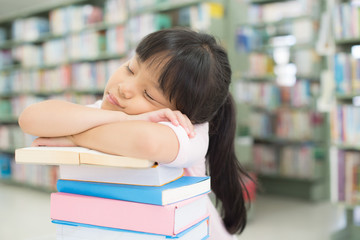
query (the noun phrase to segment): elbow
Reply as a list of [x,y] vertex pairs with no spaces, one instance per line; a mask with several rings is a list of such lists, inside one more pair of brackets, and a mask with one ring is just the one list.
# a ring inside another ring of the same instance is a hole
[[50,114],[52,113],[48,113],[48,109],[57,109],[57,105],[52,104],[58,100],[47,100],[42,102],[33,104],[25,108],[20,115],[18,119],[18,123],[23,132],[33,135],[37,136],[41,136],[39,134],[43,132],[39,131],[44,127],[44,124],[47,124],[47,119],[46,114]]
[[152,158],[151,160],[155,160],[153,158],[157,158],[159,157],[160,149],[160,143],[156,142],[153,137],[145,133],[142,133],[141,136],[141,141],[137,141],[137,144],[139,144],[139,146],[137,146],[137,149],[142,149],[143,154],[148,158]]
[[30,133],[31,129],[31,119],[28,112],[29,112],[28,109],[25,109],[20,115],[18,119],[18,123],[23,132],[28,133]]
[[[172,130],[165,129],[168,133],[160,133],[156,135],[149,133],[143,132],[141,138],[142,136],[142,141],[137,141],[143,145],[138,148],[143,149],[147,159],[157,162],[162,163],[169,163],[173,161],[176,157],[178,153],[179,147],[177,138],[173,132],[172,134]],[[170,132],[171,136],[170,138],[165,136]]]

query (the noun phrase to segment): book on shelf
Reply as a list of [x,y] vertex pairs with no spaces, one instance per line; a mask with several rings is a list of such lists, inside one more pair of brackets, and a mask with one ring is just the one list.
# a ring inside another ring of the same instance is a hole
[[58,240],[71,240],[75,239],[98,240],[98,239],[107,240],[119,239],[126,240],[155,240],[170,239],[183,240],[187,239],[198,240],[206,240],[209,236],[209,218],[205,218],[205,219],[185,230],[174,236],[168,236],[164,235],[152,234],[141,232],[131,231],[120,229],[111,228],[77,223],[63,221],[53,220],[52,222],[56,224],[56,235]]
[[337,157],[337,187],[337,194],[337,198],[334,200],[345,202],[349,204],[355,204],[359,202],[360,198],[360,186],[359,182],[360,176],[360,158],[359,160],[360,153],[355,151],[349,151],[339,150]]
[[72,181],[59,179],[57,183],[57,188],[59,192],[70,193],[105,198],[120,200],[143,203],[159,205],[166,205],[181,201],[210,192],[210,177],[196,177],[184,176],[176,180],[161,186],[144,186],[125,184],[104,183],[81,181]]
[[15,161],[18,163],[30,163],[34,164],[57,165],[77,165],[84,164],[97,165],[118,167],[122,167],[143,168],[152,167],[155,163],[151,161],[145,159],[141,159],[116,155],[108,154],[82,147],[29,147],[25,148],[15,149]]
[[206,194],[189,199],[176,203],[163,206],[110,199],[74,194],[58,192],[51,194],[51,198],[50,215],[53,220],[59,220],[99,226],[129,230],[163,235],[174,236],[209,216],[207,207],[208,199]]
[[12,157],[9,156],[11,155],[5,154],[1,154],[0,152],[0,179],[10,179],[11,177],[11,163]]

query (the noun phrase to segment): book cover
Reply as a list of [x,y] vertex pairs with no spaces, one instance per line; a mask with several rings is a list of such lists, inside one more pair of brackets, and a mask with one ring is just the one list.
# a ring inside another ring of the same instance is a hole
[[56,224],[56,234],[57,240],[71,240],[75,239],[79,240],[83,239],[84,240],[111,240],[115,239],[128,240],[153,240],[172,239],[183,240],[187,239],[196,240],[203,240],[209,238],[209,216],[191,227],[174,236],[170,236],[146,233],[105,227],[101,227],[92,225],[70,222],[54,220],[52,222]]
[[154,162],[144,159],[140,159],[108,154],[93,150],[81,147],[29,147],[27,148],[21,148],[15,150],[15,161],[18,163],[31,163],[35,164],[56,165],[70,164],[71,165],[87,164],[96,165],[122,167],[145,168],[153,166]]
[[185,176],[162,186],[144,186],[121,184],[78,181],[64,180],[60,179],[57,183],[57,188],[59,192],[77,194],[97,197],[114,199],[135,202],[159,205],[167,205],[210,192],[210,177],[196,177]]
[[147,168],[130,168],[114,167],[91,165],[60,165],[59,168],[60,175],[60,179],[71,180],[97,182],[115,183],[122,184],[141,185],[148,186],[161,186],[165,184],[173,181],[183,176],[184,170],[181,168],[166,167],[165,165],[160,165],[156,164],[151,167]]
[[203,195],[173,204],[162,206],[132,202],[110,199],[58,192],[51,194],[50,219],[81,223],[85,224],[143,232],[165,235],[174,236],[197,223],[201,220],[208,216],[208,209],[207,205],[209,200],[206,195]]

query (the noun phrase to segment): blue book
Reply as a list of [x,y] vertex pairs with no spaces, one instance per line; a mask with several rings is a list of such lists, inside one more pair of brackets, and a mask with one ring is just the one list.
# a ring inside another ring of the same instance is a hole
[[208,239],[209,235],[209,216],[196,224],[192,226],[181,232],[175,236],[170,236],[126,230],[92,225],[58,220],[51,221],[56,224],[56,228],[57,232],[56,235],[57,239],[66,240],[80,239],[93,240],[99,240],[97,239],[108,240],[118,239],[127,240],[131,240],[135,239],[140,240],[142,239],[147,240],[177,239],[178,240],[186,239],[199,240],[203,240]]
[[210,192],[211,189],[210,184],[210,177],[196,177],[185,176],[162,186],[145,186],[121,184],[96,182],[66,180],[60,179],[57,183],[57,188],[59,192],[69,193],[83,195],[120,200],[150,204],[159,205],[167,205]]

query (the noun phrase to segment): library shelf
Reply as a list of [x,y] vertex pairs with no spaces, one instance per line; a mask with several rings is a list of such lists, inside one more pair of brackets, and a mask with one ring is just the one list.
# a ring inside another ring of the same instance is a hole
[[358,22],[360,18],[357,13],[360,9],[358,5],[352,4],[351,0],[333,0],[328,6],[333,18],[332,38],[334,43],[334,53],[329,56],[328,60],[331,64],[334,77],[333,80],[335,84],[334,97],[335,95],[334,107],[331,113],[331,148],[330,152],[331,160],[331,180],[332,184],[331,189],[332,201],[345,211],[346,217],[346,224],[344,228],[334,233],[331,237],[332,240],[348,239],[351,240],[359,239],[360,233],[360,226],[356,226],[354,222],[354,210],[360,206],[359,190],[353,191],[350,189],[359,189],[359,175],[360,163],[356,160],[360,155],[360,146],[356,136],[360,134],[357,120],[359,105],[358,97],[360,96],[358,84],[358,67],[356,63],[360,60],[352,52],[352,46],[360,44],[359,26],[350,26],[350,23]]
[[[317,109],[317,100],[320,94],[315,89],[321,89],[322,83],[320,79],[324,59],[316,53],[318,33],[318,28],[325,1],[304,1],[260,0],[258,1],[247,1],[246,5],[249,15],[236,22],[235,27],[235,47],[238,61],[242,57],[247,57],[248,61],[241,65],[242,70],[236,72],[237,90],[239,109],[245,109],[244,113],[250,116],[247,123],[249,136],[252,140],[252,166],[258,177],[261,191],[272,194],[295,197],[312,201],[320,201],[328,199],[330,190],[329,171],[328,141],[329,137],[327,113],[321,112]],[[292,75],[295,80],[293,84],[281,82],[282,78],[277,75],[275,54],[281,47],[287,49],[288,63],[294,65],[299,69]],[[306,158],[306,164],[301,167],[314,167],[314,172],[306,177],[299,177],[297,174],[307,172],[295,167],[305,163],[298,158]],[[289,14],[289,4],[299,5],[308,4],[314,7],[308,9],[304,6],[304,10]],[[275,42],[285,36],[293,36],[298,41],[290,43],[284,40],[283,45]],[[305,22],[311,28],[304,32],[304,28],[298,27]],[[300,63],[311,63],[308,69],[301,68]],[[290,168],[281,173],[281,166]],[[309,129],[302,128],[308,124]],[[242,128],[247,124],[243,123]]]

